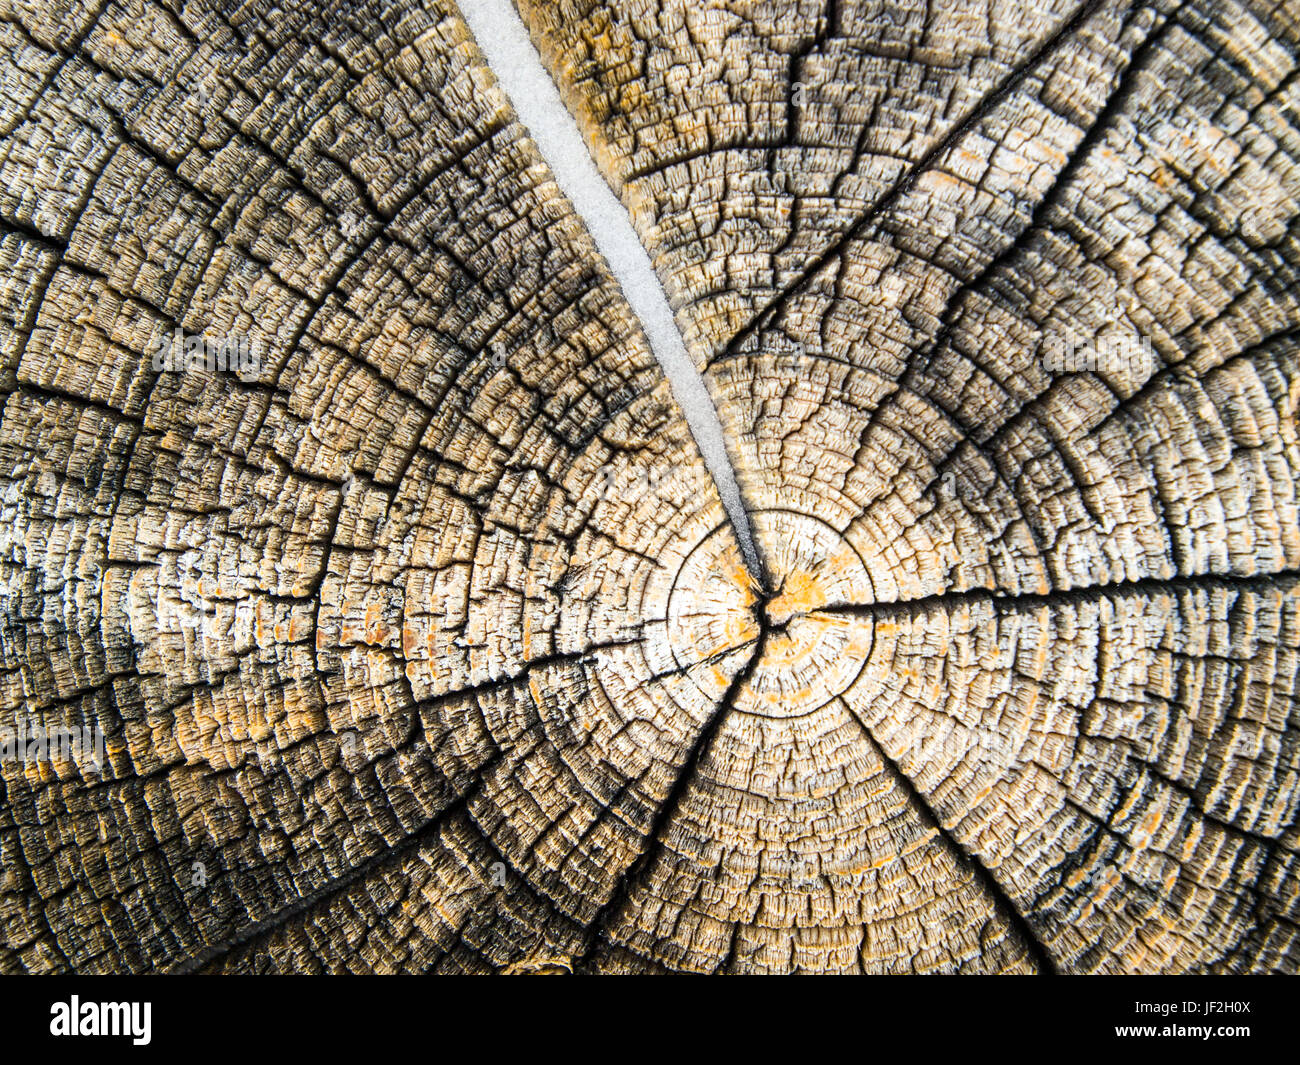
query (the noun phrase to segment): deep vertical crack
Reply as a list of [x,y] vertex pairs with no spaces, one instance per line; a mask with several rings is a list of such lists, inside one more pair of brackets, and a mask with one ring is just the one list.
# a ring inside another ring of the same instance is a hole
[[467,0],[459,7],[487,62],[560,186],[585,224],[643,330],[675,396],[718,491],[750,572],[761,579],[762,571],[750,522],[726,448],[721,422],[701,376],[691,360],[664,291],[647,252],[636,233],[628,213],[599,172],[576,121],[563,102],[511,0]]

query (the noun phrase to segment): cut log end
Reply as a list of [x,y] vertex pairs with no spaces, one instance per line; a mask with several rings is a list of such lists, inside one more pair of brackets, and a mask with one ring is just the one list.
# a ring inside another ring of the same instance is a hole
[[649,252],[716,410],[758,558],[751,561],[621,288],[510,108],[452,3],[139,3],[11,6],[0,29],[0,802],[0,970],[44,972],[1294,972],[1300,963],[1300,252],[1294,239],[1300,206],[1300,7],[1252,0],[1025,5],[518,1],[542,58]]

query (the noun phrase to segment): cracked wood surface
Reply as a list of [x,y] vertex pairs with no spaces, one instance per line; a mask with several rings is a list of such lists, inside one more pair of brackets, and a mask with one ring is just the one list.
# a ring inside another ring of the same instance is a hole
[[[519,0],[520,13],[652,256],[720,415],[763,567],[748,572],[713,484],[633,314],[500,92],[451,1],[0,3],[0,725],[97,726],[106,736],[104,769],[67,759],[0,763],[0,969],[42,971],[1294,972],[1300,959],[1300,520],[1298,516],[1300,9],[1293,1],[1048,4]],[[172,330],[253,338],[263,357],[251,373],[155,372],[149,340]],[[1049,341],[1101,336],[1151,344],[1152,364],[1053,373],[1043,363]]]

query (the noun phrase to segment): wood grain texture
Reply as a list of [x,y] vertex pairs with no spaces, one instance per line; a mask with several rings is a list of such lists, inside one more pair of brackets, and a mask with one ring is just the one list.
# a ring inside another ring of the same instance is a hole
[[[763,565],[749,573],[711,480],[634,316],[499,90],[451,1],[0,3],[0,723],[102,729],[106,766],[61,758],[0,763],[0,968],[11,971],[440,972],[1294,972],[1300,962],[1300,519],[1298,515],[1300,6],[1258,2],[998,4],[520,0],[520,13],[652,256],[720,415]],[[155,371],[149,342],[172,330],[255,340],[262,357],[254,373]],[[1152,358],[1053,370],[1047,351],[1100,338]]]

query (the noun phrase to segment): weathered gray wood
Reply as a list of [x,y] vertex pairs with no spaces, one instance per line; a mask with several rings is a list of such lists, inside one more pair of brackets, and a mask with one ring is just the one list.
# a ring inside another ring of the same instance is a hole
[[[69,757],[0,764],[0,968],[36,971],[1292,971],[1297,967],[1300,572],[1296,212],[1300,191],[1296,4],[1008,5],[522,0],[521,13],[653,256],[721,416],[764,565],[750,575],[679,410],[614,282],[509,110],[451,3],[0,3],[0,724],[102,728],[108,767]],[[252,373],[155,371],[150,341],[176,330],[255,341],[262,360]],[[1117,337],[1093,368],[1060,369],[1054,344]]]

